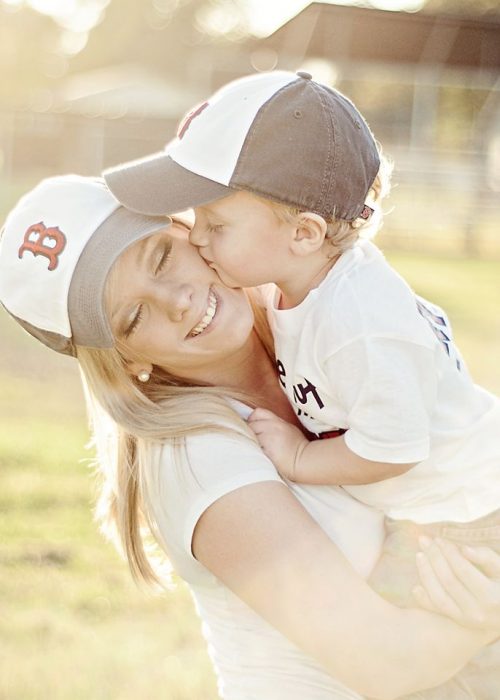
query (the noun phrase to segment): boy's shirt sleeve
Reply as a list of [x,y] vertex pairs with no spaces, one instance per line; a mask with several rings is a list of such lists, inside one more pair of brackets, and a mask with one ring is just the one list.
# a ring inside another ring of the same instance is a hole
[[[324,368],[329,386],[345,418],[345,424],[348,428],[344,438],[348,446],[353,452],[366,459],[391,463],[421,462],[429,457],[431,424],[439,389],[439,379],[443,364],[453,360],[434,326],[438,308],[417,297],[404,281],[398,275],[384,271],[380,276],[365,274],[362,278],[340,285],[336,297],[328,309],[329,322],[321,325],[325,335],[321,344],[324,349]],[[451,338],[451,328],[446,330]],[[430,316],[426,308],[433,311]]]
[[371,335],[357,338],[327,358],[325,368],[335,397],[344,412],[348,429],[344,436],[347,446],[356,454],[368,460],[392,463],[421,462],[429,456],[430,444],[430,422],[437,395],[437,384],[433,348],[398,338]]

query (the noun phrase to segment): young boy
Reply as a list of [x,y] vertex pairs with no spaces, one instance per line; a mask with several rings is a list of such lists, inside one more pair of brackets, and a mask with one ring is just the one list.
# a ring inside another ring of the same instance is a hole
[[[342,485],[355,497],[384,511],[388,519],[386,555],[372,577],[378,590],[403,604],[411,604],[411,592],[418,579],[415,558],[420,534],[451,538],[458,542],[500,546],[500,400],[472,382],[454,344],[449,322],[441,309],[416,296],[372,242],[359,238],[364,229],[376,229],[380,220],[380,201],[389,180],[374,139],[362,116],[345,96],[312,80],[310,75],[276,72],[253,76],[230,84],[187,116],[167,152],[112,170],[105,175],[110,189],[124,205],[148,214],[174,212],[195,205],[196,221],[190,238],[206,260],[229,286],[251,286],[274,282],[267,301],[269,319],[273,331],[279,380],[305,428],[319,439],[307,439],[301,431],[262,409],[255,410],[249,421],[261,445],[283,476],[296,482]],[[402,578],[390,591],[385,586],[385,565],[395,560]]]

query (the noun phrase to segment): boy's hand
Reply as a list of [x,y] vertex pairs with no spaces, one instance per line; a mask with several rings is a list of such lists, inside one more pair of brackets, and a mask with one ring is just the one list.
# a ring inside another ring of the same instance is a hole
[[299,428],[283,420],[267,409],[256,408],[248,418],[248,423],[256,435],[258,441],[265,454],[269,457],[281,475],[290,480],[294,480],[295,467],[302,451],[310,443]]

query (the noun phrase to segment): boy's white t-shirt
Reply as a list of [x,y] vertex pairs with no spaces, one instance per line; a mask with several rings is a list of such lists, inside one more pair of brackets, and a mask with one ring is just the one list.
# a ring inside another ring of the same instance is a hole
[[[215,501],[234,490],[250,484],[268,481],[283,482],[274,467],[256,444],[247,439],[223,434],[191,435],[187,439],[188,469],[175,461],[171,446],[167,444],[158,451],[158,459],[150,479],[146,499],[157,526],[157,536],[178,575],[189,584],[202,622],[202,628],[217,675],[220,695],[226,700],[247,700],[252,697],[278,700],[361,700],[361,696],[333,679],[312,659],[303,653],[239,599],[193,557],[191,546],[194,529],[201,515]],[[299,500],[364,577],[368,576],[380,554],[384,535],[382,515],[354,499],[338,487],[287,484]]]
[[469,522],[500,508],[500,399],[473,383],[455,346],[447,317],[440,308],[417,296],[387,262],[378,248],[369,241],[361,241],[342,255],[325,278],[296,308],[278,310],[280,292],[272,285],[266,290],[268,315],[273,332],[280,383],[305,427],[316,434],[344,428],[346,444],[353,452],[366,459],[390,463],[419,463],[404,474],[372,484],[344,486],[352,495],[395,519],[409,519],[420,523],[444,521]]

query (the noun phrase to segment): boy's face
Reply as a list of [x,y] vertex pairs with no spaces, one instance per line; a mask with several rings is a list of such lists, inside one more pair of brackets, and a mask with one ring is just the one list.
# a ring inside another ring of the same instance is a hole
[[290,236],[294,227],[290,224],[281,221],[270,206],[250,193],[242,191],[195,209],[196,222],[190,234],[190,242],[197,246],[202,256],[217,273],[223,282],[230,287],[249,287],[270,282],[278,283],[286,278]]

